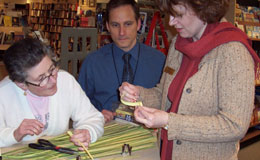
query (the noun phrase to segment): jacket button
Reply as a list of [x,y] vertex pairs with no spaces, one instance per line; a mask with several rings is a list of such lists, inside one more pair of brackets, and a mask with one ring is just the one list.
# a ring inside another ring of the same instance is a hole
[[177,145],[181,145],[183,143],[179,140],[177,140],[176,143]]
[[191,88],[187,88],[186,91],[187,93],[191,93],[192,89],[191,91]]

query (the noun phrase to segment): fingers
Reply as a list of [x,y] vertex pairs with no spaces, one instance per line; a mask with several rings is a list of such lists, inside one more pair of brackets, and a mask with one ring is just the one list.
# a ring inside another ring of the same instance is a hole
[[130,84],[126,82],[122,83],[122,84],[119,89],[121,98],[126,101],[133,102],[135,102],[139,97],[139,88],[137,86]]
[[19,127],[14,131],[14,136],[15,138],[18,142],[21,141],[24,136],[29,135],[33,136],[34,135],[40,135],[38,134],[42,133],[44,126],[42,123],[37,120],[33,119],[24,119],[21,123]]
[[108,122],[109,122],[114,119],[115,113],[116,112],[112,112],[108,110],[103,109],[105,110],[101,110],[103,111],[101,112],[103,115],[105,119],[106,124]]
[[[85,147],[86,148],[88,149],[89,143],[85,142],[86,143],[82,143]],[[77,145],[81,147],[78,147],[78,150],[80,151],[84,151],[84,148],[79,145]]]
[[82,146],[80,145],[84,145],[87,148],[88,147],[90,142],[91,142],[91,138],[88,130],[84,129],[78,129],[74,130],[74,131],[73,135],[70,140],[77,146],[79,146],[78,150],[79,149],[80,150],[84,150]]
[[35,126],[31,125],[33,126],[28,126],[25,130],[26,133],[32,136],[35,135],[39,135],[42,131],[42,129],[37,126]]
[[148,126],[149,120],[150,119],[149,116],[150,116],[149,113],[142,109],[144,107],[136,107],[135,112],[134,111],[135,120],[141,123],[142,123],[148,127],[149,125]]
[[147,107],[143,106],[140,108],[140,109],[145,111],[149,113],[153,113],[157,111],[157,109]]
[[160,110],[152,108],[144,107],[137,107],[135,110],[134,114],[136,121],[137,121],[144,124],[146,127],[151,128],[159,128],[167,124],[168,123],[169,115],[167,112]]
[[132,95],[127,92],[124,92],[124,93],[120,95],[122,100],[123,100],[127,102],[135,102],[138,100],[135,98],[136,97]]

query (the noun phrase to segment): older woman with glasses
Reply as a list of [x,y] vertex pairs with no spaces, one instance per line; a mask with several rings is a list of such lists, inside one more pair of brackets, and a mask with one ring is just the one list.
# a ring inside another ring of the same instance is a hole
[[73,122],[74,134],[71,138],[71,141],[78,145],[75,139],[79,139],[86,147],[92,142],[96,141],[103,133],[104,118],[100,112],[95,109],[73,76],[66,72],[59,70],[53,52],[46,46],[38,40],[34,39],[24,39],[13,44],[6,52],[4,56],[4,63],[8,72],[9,76],[4,79],[0,82],[0,147],[7,147],[20,142],[34,140],[42,136],[53,136],[61,134],[65,132],[69,129],[69,121],[71,118]]

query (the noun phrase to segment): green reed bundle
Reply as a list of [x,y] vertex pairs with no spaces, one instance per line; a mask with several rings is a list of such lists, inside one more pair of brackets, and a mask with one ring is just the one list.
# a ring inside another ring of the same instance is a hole
[[[128,144],[132,147],[132,151],[135,151],[153,147],[156,145],[156,137],[152,135],[151,130],[145,129],[140,126],[135,126],[128,124],[122,124],[112,123],[104,127],[105,131],[103,136],[94,143],[90,144],[88,150],[94,158],[96,158],[119,154],[122,152],[122,147],[124,144]],[[5,153],[2,155],[4,160],[8,160],[12,159],[13,160],[17,159],[40,160],[63,159],[65,160],[70,159],[75,159],[76,155],[65,154],[50,150],[40,150],[34,149],[27,147],[22,148]],[[76,150],[79,148],[69,141],[69,135],[64,134],[59,136],[49,139],[52,143],[61,147],[67,147]],[[81,155],[82,159],[87,158],[86,153],[83,151],[78,153],[78,155]]]

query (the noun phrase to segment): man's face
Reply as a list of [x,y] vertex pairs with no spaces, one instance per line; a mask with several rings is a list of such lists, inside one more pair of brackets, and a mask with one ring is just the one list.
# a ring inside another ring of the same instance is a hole
[[108,31],[109,31],[114,42],[118,47],[126,52],[132,49],[136,43],[137,32],[140,28],[140,20],[136,21],[135,17],[135,13],[130,5],[125,5],[117,8],[113,9],[110,11],[109,20],[106,24]]

